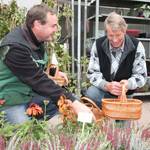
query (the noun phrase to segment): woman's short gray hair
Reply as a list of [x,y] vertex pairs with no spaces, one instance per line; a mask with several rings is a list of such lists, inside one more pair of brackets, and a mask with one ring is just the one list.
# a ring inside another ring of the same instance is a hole
[[126,22],[123,17],[115,12],[111,12],[105,20],[104,25],[104,26],[106,30],[108,25],[109,26],[113,29],[111,30],[119,30],[126,31],[127,30],[127,26],[128,26]]

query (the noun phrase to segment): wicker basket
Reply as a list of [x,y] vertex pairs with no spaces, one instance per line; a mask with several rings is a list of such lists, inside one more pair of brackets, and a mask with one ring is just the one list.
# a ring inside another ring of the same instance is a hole
[[80,101],[86,105],[86,106],[90,108],[94,115],[96,119],[96,122],[99,122],[104,116],[102,110],[90,99],[86,97],[81,97]]
[[142,103],[144,103],[140,100],[136,99],[127,99],[125,94],[123,93],[121,97],[118,97],[118,99],[102,99],[102,110],[105,116],[115,119],[120,120],[130,120],[139,119],[141,117],[142,107]]

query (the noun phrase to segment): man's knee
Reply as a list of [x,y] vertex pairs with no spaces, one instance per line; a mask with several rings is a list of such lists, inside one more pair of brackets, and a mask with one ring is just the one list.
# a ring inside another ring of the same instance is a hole
[[[30,105],[32,103],[34,103],[40,106],[42,109],[44,113],[37,116],[36,115],[36,119],[44,119],[46,116],[46,119],[50,119],[51,118],[56,114],[58,113],[58,109],[56,105],[49,99],[45,97],[38,95],[40,96],[33,97],[29,104]],[[47,100],[48,102],[49,103],[45,103],[44,100]]]
[[94,86],[90,86],[85,93],[85,96],[89,98],[95,102],[100,108],[101,105],[101,101],[105,94],[105,92]]
[[15,124],[19,124],[24,122],[30,119],[31,118],[27,115],[26,115],[25,111],[26,113],[26,106],[24,105],[15,105],[17,106],[13,106],[4,110],[5,114],[5,118],[7,122],[8,121],[10,123]]

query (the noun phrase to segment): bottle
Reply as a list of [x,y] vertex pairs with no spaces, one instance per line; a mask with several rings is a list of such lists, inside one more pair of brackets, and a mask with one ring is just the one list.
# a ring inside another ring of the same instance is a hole
[[58,62],[56,56],[56,55],[53,51],[51,62],[49,69],[49,75],[55,77],[53,76],[57,76],[58,70]]

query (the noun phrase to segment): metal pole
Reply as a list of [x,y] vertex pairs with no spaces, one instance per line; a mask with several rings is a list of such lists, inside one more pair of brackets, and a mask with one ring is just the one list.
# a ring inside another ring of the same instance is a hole
[[[87,32],[87,3],[88,5],[87,0],[85,0],[84,11],[84,33],[83,37],[84,35],[83,39],[84,37],[83,42],[84,42],[83,45],[83,57],[86,57],[86,46]],[[84,67],[83,68],[84,75],[83,73],[82,76],[82,77],[86,75],[85,74],[86,70],[87,72],[85,64],[83,62],[83,65],[82,64],[80,65]]]
[[75,72],[75,65],[74,60],[75,56],[74,47],[74,0],[72,0],[72,6],[71,4],[72,10],[72,74],[76,73]]
[[86,27],[87,23],[86,25],[87,21],[87,0],[85,0],[84,13],[84,51],[83,55],[85,58],[86,54],[86,45],[87,31],[87,25]]
[[99,24],[99,6],[100,2],[99,1],[101,0],[96,0],[96,16],[95,29],[95,38],[97,39],[99,35],[98,36]]
[[77,85],[78,91],[77,91],[79,95],[80,93],[81,87],[80,83],[81,77],[81,71],[80,60],[81,56],[80,52],[81,48],[81,0],[78,0],[78,40],[77,44],[78,42],[77,48],[78,52],[77,55],[78,53],[77,58]]

